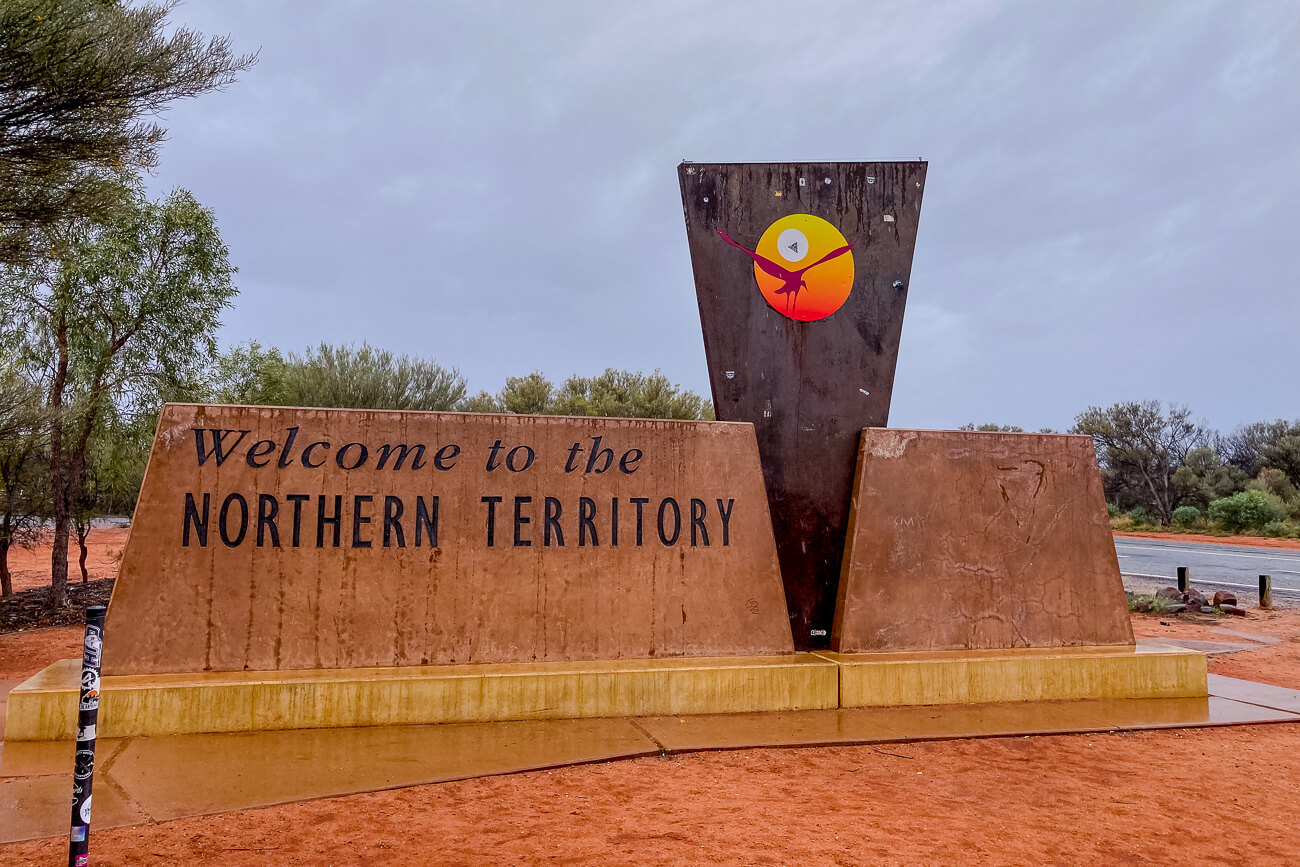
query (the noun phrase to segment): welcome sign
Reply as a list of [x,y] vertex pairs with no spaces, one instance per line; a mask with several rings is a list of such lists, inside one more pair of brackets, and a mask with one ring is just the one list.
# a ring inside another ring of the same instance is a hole
[[331,668],[478,662],[515,662],[767,654],[793,650],[753,427],[745,424],[441,413],[173,405],[164,408],[109,613],[109,628],[125,622],[105,656],[109,674]]

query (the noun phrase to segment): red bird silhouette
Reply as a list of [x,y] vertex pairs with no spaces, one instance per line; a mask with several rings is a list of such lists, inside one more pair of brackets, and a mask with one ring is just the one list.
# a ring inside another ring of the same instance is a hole
[[786,315],[790,316],[797,305],[797,296],[800,290],[808,287],[802,276],[810,269],[849,252],[853,246],[852,242],[834,250],[809,265],[797,270],[789,270],[762,256],[740,245],[719,228],[716,231],[725,242],[743,251],[766,273],[783,281],[783,285],[775,291],[776,295],[787,295]]

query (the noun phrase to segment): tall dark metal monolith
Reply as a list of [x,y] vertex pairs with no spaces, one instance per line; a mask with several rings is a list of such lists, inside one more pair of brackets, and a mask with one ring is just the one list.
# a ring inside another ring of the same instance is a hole
[[887,421],[927,166],[926,162],[889,163],[680,164],[679,176],[713,397],[719,420],[752,422],[756,429],[795,642],[803,650],[829,646],[860,431]]

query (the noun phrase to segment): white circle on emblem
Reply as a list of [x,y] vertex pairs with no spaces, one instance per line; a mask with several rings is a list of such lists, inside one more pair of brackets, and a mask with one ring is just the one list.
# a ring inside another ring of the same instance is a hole
[[808,239],[803,232],[795,228],[787,228],[778,235],[777,244],[780,255],[789,262],[797,262],[805,258],[808,253]]

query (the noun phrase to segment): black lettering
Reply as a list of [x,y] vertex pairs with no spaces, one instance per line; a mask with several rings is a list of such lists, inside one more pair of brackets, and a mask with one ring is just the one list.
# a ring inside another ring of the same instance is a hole
[[552,531],[554,531],[555,545],[562,548],[565,543],[559,521],[562,511],[561,503],[557,498],[547,496],[545,500],[544,523],[544,546],[552,546]]
[[[324,547],[324,529],[326,524],[332,525],[333,529],[332,547],[340,547],[342,495],[335,495],[334,500],[334,514],[331,518],[326,516],[325,508],[326,498],[323,494],[318,499],[317,548]],[[307,463],[305,453],[303,464]]]
[[261,440],[256,443],[250,448],[246,454],[246,462],[250,467],[259,468],[263,467],[270,463],[270,457],[258,464],[256,459],[269,454],[275,450],[276,442],[269,440]]
[[387,444],[379,447],[378,452],[379,456],[376,469],[383,470],[392,452],[397,451],[397,458],[394,465],[394,470],[400,470],[408,454],[414,452],[414,457],[411,464],[411,470],[423,469],[424,464],[425,445],[418,444],[413,447],[403,444],[393,445]]
[[[532,503],[532,496],[515,496],[514,501],[514,530],[513,543],[515,547],[531,547],[531,540],[522,538],[522,527],[530,522],[530,518],[521,515],[521,506]],[[509,467],[509,454],[506,461]]]
[[449,444],[440,448],[436,454],[434,460],[434,464],[435,468],[441,471],[447,471],[454,467],[455,463],[444,463],[448,461],[454,461],[461,452],[460,446],[455,444]]
[[[194,431],[196,446],[198,465],[203,466],[209,457],[215,455],[216,464],[219,468],[224,461],[239,445],[251,431],[245,430],[237,431],[233,430],[196,428]],[[238,437],[227,451],[225,444],[226,435],[238,433]],[[203,433],[211,433],[212,448],[205,450]]]
[[[585,471],[588,474],[592,473],[601,474],[609,469],[614,459],[613,451],[608,448],[601,449],[602,436],[592,437],[592,443]],[[593,469],[598,459],[604,459],[604,464],[598,469]]]
[[635,543],[639,548],[643,543],[643,506],[649,502],[649,498],[631,498],[630,502],[634,504],[636,508],[636,522]]
[[[520,472],[529,468],[533,464],[535,456],[534,450],[530,447],[524,445],[515,447],[507,454],[506,461],[506,466],[512,472]],[[522,448],[526,453],[526,459],[522,467],[515,467],[515,456]]]
[[438,512],[439,500],[438,496],[431,496],[431,506],[426,507],[424,497],[417,497],[416,510],[416,520],[415,547],[421,547],[422,533],[427,532],[430,546],[438,547]]
[[276,520],[279,510],[279,503],[273,495],[265,494],[259,494],[258,507],[256,541],[257,547],[264,547],[264,532],[268,529],[271,540],[271,547],[280,548],[280,541]]
[[404,504],[400,498],[393,496],[386,496],[384,503],[383,526],[383,544],[384,548],[391,547],[391,537],[396,536],[396,547],[405,548],[404,532],[400,522],[404,512]]
[[[373,496],[367,495],[355,495],[354,500],[352,530],[352,547],[357,548],[371,548],[371,541],[361,539],[361,525],[370,523],[371,519],[362,512],[363,507],[373,501]],[[340,456],[346,448],[340,450]]]
[[[353,470],[363,465],[366,461],[368,457],[368,449],[364,444],[356,442],[344,444],[336,454],[336,464],[340,469],[347,470]],[[350,466],[345,466],[344,462],[346,453],[354,446],[360,450],[360,455],[358,460]]]
[[486,467],[487,471],[494,471],[500,465],[497,459],[498,454],[502,448],[502,441],[498,438],[490,448],[490,452],[487,460]]
[[570,473],[574,472],[576,468],[577,455],[583,450],[579,443],[575,442],[572,446],[565,464],[565,472]]
[[595,501],[587,497],[581,497],[579,501],[579,546],[585,546],[588,532],[590,532],[593,547],[599,545],[594,524],[595,510]]
[[619,464],[620,470],[626,474],[631,474],[635,472],[638,467],[634,466],[642,459],[644,453],[639,449],[634,448],[628,450],[620,459]]
[[502,497],[498,496],[494,497],[488,496],[481,497],[481,502],[486,503],[488,507],[487,518],[487,547],[494,547],[495,515],[495,508],[497,503],[501,502]]
[[193,494],[187,492],[185,496],[185,507],[183,523],[182,545],[187,548],[190,543],[190,527],[192,522],[200,547],[206,547],[209,521],[210,493],[204,493],[202,499],[202,516],[200,520]]
[[697,546],[697,529],[703,545],[709,546],[708,532],[705,524],[706,506],[702,500],[695,498],[691,498],[691,547]]
[[288,436],[280,454],[277,464],[278,468],[285,468],[292,464],[292,460],[289,455],[299,430],[297,426],[287,428]]
[[722,499],[717,499],[717,504],[722,524],[722,545],[725,547],[729,545],[729,523],[735,500],[733,498],[727,500],[725,508]]
[[302,463],[304,467],[312,469],[319,468],[326,462],[323,457],[319,463],[311,463],[311,454],[313,450],[319,447],[330,448],[330,443],[326,441],[318,441],[307,446],[304,450],[302,456]]
[[300,536],[302,505],[310,499],[310,495],[304,494],[289,494],[284,498],[294,504],[292,534],[291,542],[292,547],[296,548],[300,546]]
[[[680,508],[674,498],[669,497],[662,501],[658,511],[657,529],[660,542],[666,546],[671,546],[675,544],[680,534],[681,522]],[[664,515],[669,506],[671,506],[673,517],[673,528],[671,537],[665,532]]]
[[611,541],[610,543],[612,547],[617,547],[618,543],[618,498],[614,497],[611,501]]
[[[223,543],[228,547],[235,547],[242,543],[248,527],[248,520],[249,516],[247,502],[241,494],[230,494],[224,501],[219,513],[219,532]],[[239,503],[240,521],[238,533],[232,538],[228,531],[227,521],[230,505],[235,502]]]

